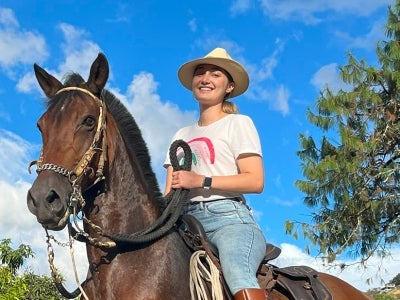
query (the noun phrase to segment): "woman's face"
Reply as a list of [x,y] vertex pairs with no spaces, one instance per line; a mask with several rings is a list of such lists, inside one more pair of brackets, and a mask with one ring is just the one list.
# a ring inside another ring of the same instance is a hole
[[192,82],[192,91],[195,97],[199,102],[212,105],[223,101],[226,94],[232,91],[234,87],[234,83],[229,81],[227,74],[225,70],[217,66],[209,64],[203,64],[196,67],[194,72]]

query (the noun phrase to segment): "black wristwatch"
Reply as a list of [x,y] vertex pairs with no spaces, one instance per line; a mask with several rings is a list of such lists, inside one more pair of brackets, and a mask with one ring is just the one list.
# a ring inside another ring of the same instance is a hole
[[207,190],[211,189],[212,181],[212,177],[205,177],[203,183],[203,188]]

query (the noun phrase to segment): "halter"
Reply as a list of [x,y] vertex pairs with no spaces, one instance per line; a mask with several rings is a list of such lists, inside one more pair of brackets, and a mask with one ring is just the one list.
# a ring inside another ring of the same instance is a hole
[[[105,107],[102,101],[88,90],[77,87],[66,87],[59,90],[56,95],[66,91],[70,91],[74,90],[82,92],[90,96],[96,102],[99,107],[99,119],[94,137],[90,147],[85,153],[75,168],[70,171],[65,168],[52,163],[43,163],[43,148],[41,152],[39,159],[30,163],[29,168],[33,165],[37,166],[36,172],[39,173],[44,170],[50,170],[62,175],[68,177],[71,183],[76,181],[88,167],[96,152],[101,151],[100,158],[96,172],[96,179],[95,183],[103,178],[103,174],[106,148],[105,131],[106,126],[105,111]],[[98,148],[102,137],[102,147]]]

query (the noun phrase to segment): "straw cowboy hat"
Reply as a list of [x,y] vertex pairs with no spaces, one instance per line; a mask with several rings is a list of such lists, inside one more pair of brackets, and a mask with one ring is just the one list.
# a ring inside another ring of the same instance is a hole
[[227,71],[231,76],[235,84],[235,88],[233,90],[230,94],[230,98],[238,96],[246,91],[248,87],[249,83],[249,77],[247,72],[241,64],[234,60],[230,56],[225,49],[221,48],[216,48],[209,53],[205,57],[193,60],[186,63],[181,66],[178,71],[178,77],[183,86],[192,91],[192,80],[194,72],[197,66],[201,64],[210,64],[215,65]]

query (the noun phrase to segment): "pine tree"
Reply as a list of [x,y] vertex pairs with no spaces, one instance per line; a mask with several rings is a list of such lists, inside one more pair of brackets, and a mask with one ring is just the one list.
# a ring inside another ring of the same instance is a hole
[[[370,67],[364,60],[358,61],[350,52],[347,64],[339,69],[342,81],[351,88],[334,92],[329,87],[323,90],[317,100],[315,112],[308,108],[307,114],[308,122],[321,129],[322,138],[318,144],[312,136],[300,135],[301,150],[297,152],[302,164],[304,179],[296,181],[296,187],[306,195],[303,202],[313,210],[311,224],[300,223],[304,236],[313,242],[329,262],[334,261],[339,254],[346,253],[359,258],[362,263],[374,254],[387,255],[392,245],[400,240],[400,82],[400,0],[396,0],[393,6],[389,7],[385,31],[388,40],[379,42],[376,50],[379,68]],[[298,221],[286,221],[286,231],[296,236]]]

